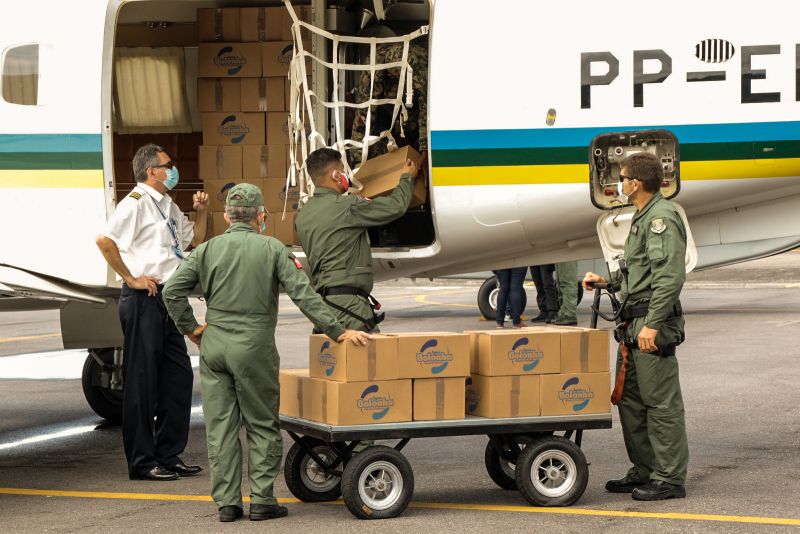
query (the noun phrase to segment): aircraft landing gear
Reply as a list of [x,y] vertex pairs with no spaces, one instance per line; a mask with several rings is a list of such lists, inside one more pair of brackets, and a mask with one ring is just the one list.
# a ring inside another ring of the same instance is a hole
[[[479,309],[481,313],[486,320],[495,320],[496,314],[497,298],[497,294],[499,290],[497,279],[494,275],[486,279],[481,286],[478,292],[477,300]],[[577,304],[580,304],[583,296],[583,288],[581,282],[578,280],[578,291]],[[527,295],[524,291],[523,309],[527,308]]]
[[122,396],[123,392],[122,373],[122,348],[103,348],[101,349],[90,349],[82,371],[82,386],[86,400],[96,414],[113,423],[121,423],[122,415]]

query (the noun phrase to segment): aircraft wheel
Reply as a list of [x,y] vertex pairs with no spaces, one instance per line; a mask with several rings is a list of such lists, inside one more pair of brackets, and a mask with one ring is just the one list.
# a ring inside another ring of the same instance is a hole
[[[496,316],[497,298],[499,287],[496,277],[493,276],[485,280],[479,289],[477,299],[479,309],[483,317],[487,320],[495,320]],[[527,305],[527,294],[523,289],[523,312]]]
[[[82,386],[85,397],[89,405],[96,414],[110,422],[117,423],[121,422],[122,416],[122,388],[116,389],[111,387],[114,370],[114,348],[105,348],[103,349],[91,349],[84,364],[82,374]],[[117,376],[121,377],[121,371]],[[98,362],[98,358],[102,363]]]

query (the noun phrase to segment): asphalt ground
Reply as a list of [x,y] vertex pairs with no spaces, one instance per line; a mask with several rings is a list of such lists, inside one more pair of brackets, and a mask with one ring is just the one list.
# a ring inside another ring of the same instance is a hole
[[[218,524],[215,507],[209,498],[209,474],[163,483],[128,481],[119,426],[105,426],[84,401],[79,380],[82,353],[61,350],[57,311],[0,313],[0,532],[165,532],[274,531],[359,532],[373,527],[385,532],[517,532],[545,529],[561,532],[722,532],[781,532],[800,528],[800,366],[796,339],[800,336],[800,254],[792,252],[774,258],[692,274],[682,296],[686,316],[687,342],[678,349],[691,455],[686,499],[644,504],[603,490],[604,481],[623,474],[628,465],[616,414],[613,429],[586,431],[582,448],[590,464],[590,481],[582,498],[570,508],[537,508],[529,506],[518,493],[501,490],[493,484],[483,468],[484,436],[413,439],[403,451],[415,471],[414,501],[401,517],[376,523],[357,521],[342,504],[302,504],[293,499],[279,476],[275,492],[289,508],[289,517],[264,524],[246,521]],[[492,325],[479,320],[475,299],[479,281],[448,280],[383,283],[375,290],[390,317],[382,326],[384,331],[467,330]],[[277,341],[284,368],[304,367],[310,324],[284,295],[282,299]],[[190,440],[183,460],[207,466],[200,388],[196,381]],[[588,324],[589,310],[586,298],[579,308],[579,323]],[[534,302],[534,289],[527,287],[530,304]]]

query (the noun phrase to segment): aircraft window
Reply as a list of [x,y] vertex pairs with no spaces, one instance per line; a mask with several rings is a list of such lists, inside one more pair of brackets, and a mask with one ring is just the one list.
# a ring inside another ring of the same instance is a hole
[[117,133],[187,133],[192,131],[191,121],[185,86],[184,49],[176,47],[150,48],[140,47],[136,48],[117,48],[115,62],[114,107]]
[[8,49],[4,55],[2,74],[2,97],[7,102],[20,105],[37,105],[38,101],[39,69],[39,44],[29,44]]

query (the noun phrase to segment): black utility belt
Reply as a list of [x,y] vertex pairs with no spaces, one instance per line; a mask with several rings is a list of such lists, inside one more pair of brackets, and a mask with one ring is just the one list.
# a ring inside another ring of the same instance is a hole
[[[351,286],[337,286],[323,288],[318,291],[326,304],[335,309],[359,321],[364,324],[364,329],[367,333],[373,331],[378,324],[383,321],[385,317],[385,313],[376,313],[376,310],[381,310],[381,304],[373,297],[363,289]],[[372,317],[363,317],[327,299],[328,296],[349,295],[360,296],[368,302],[372,311]]]
[[362,289],[351,286],[337,286],[333,287],[327,287],[320,290],[318,292],[322,297],[344,295],[353,295],[362,297],[369,300],[371,295]]
[[[620,318],[624,321],[629,321],[636,318],[646,317],[649,311],[649,302],[643,303],[623,308]],[[667,319],[683,316],[682,307],[679,300],[673,307],[670,313],[667,317]]]

